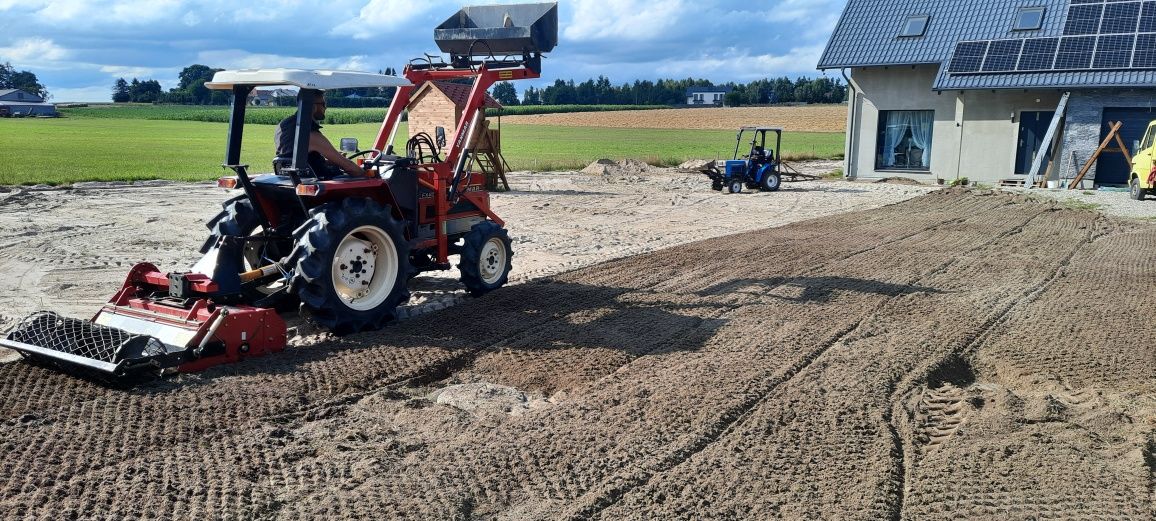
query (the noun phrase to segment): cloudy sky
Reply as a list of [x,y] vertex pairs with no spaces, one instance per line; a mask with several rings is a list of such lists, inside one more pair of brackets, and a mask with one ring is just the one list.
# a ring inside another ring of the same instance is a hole
[[[16,69],[33,71],[57,101],[108,101],[115,78],[157,79],[166,89],[176,86],[179,70],[195,62],[217,68],[294,67],[375,71],[390,67],[401,69],[410,59],[438,51],[432,39],[433,29],[464,5],[522,2],[498,0],[329,0],[322,2],[287,0],[0,0],[0,62],[10,62]],[[558,78],[580,81],[604,74],[616,85],[640,79],[703,77],[716,82],[745,82],[765,77],[821,75],[814,68],[845,2],[841,0],[559,0],[559,44],[545,61],[541,80],[517,83],[519,92],[528,85],[543,86]]]

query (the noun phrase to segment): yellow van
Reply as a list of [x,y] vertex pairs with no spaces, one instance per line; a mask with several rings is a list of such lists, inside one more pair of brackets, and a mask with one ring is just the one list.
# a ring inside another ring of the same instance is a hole
[[1146,195],[1156,195],[1156,170],[1154,170],[1154,158],[1156,151],[1153,146],[1156,139],[1156,121],[1150,122],[1138,149],[1133,156],[1132,169],[1129,178],[1129,189],[1131,198],[1142,201]]

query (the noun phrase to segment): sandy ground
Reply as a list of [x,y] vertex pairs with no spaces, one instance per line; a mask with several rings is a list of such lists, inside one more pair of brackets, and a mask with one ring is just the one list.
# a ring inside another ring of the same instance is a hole
[[[303,519],[336,518],[506,519],[1150,519],[1156,512],[1156,357],[1153,353],[1156,226],[1030,195],[825,181],[788,184],[779,193],[722,194],[708,190],[705,177],[668,171],[601,175],[521,174],[495,202],[515,238],[515,284],[478,299],[462,298],[446,277],[421,277],[406,319],[378,332],[340,338],[299,334],[287,353],[120,391],[22,363],[0,364],[0,509],[12,518],[172,518]],[[0,211],[0,309],[6,321],[43,306],[80,316],[95,310],[135,259],[174,268],[190,262],[222,192],[183,185],[2,194]]]

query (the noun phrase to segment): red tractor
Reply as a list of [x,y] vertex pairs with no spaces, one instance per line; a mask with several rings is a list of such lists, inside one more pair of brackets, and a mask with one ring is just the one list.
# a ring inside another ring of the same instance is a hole
[[[451,269],[450,255],[457,255],[462,283],[471,295],[479,296],[506,284],[513,253],[502,219],[491,210],[485,175],[471,170],[473,138],[478,133],[485,93],[497,81],[539,78],[542,55],[557,44],[557,3],[465,7],[435,30],[435,39],[450,62],[414,61],[404,69],[404,79],[365,73],[279,69],[220,71],[206,87],[233,92],[225,164],[235,175],[218,180],[221,187],[244,191],[224,204],[224,210],[207,224],[211,232],[201,251],[205,256],[187,272],[163,273],[147,262],[134,267],[119,292],[89,322],[42,311],[25,318],[0,344],[39,361],[116,376],[171,371],[194,371],[284,349],[286,329],[278,312],[300,307],[316,321],[340,335],[379,328],[394,318],[396,308],[408,299],[407,283],[417,272]],[[368,175],[351,176],[308,166],[308,143],[313,102],[326,88],[394,87],[398,89],[372,148],[354,153]],[[240,160],[247,100],[257,85],[299,88],[294,153],[274,160],[274,172],[254,176]],[[448,144],[440,128],[436,138],[421,133],[408,140],[405,151],[394,151],[392,142],[412,92],[425,81],[472,78],[468,102]]]

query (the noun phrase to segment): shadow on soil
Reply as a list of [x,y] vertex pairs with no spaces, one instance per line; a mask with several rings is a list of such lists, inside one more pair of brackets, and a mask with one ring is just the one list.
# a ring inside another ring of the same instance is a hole
[[[382,386],[409,381],[435,381],[469,365],[482,353],[494,350],[602,349],[619,351],[631,357],[654,356],[702,349],[729,320],[709,317],[724,316],[734,305],[718,303],[714,296],[739,293],[799,303],[828,302],[841,292],[893,295],[939,292],[930,288],[843,277],[777,277],[727,281],[696,293],[656,293],[648,289],[584,285],[545,279],[508,287],[449,308],[391,324],[382,329],[287,349],[281,353],[217,367],[190,376],[139,383],[131,389],[142,394],[164,393],[207,384],[218,378],[296,374],[312,371],[329,372],[351,361],[341,359],[360,356],[384,367],[398,366],[396,374],[356,369],[345,384],[351,386]],[[431,353],[428,358],[404,364],[414,348]],[[641,292],[648,295],[646,302],[629,302],[622,296]]]
[[875,280],[834,276],[804,277],[775,277],[763,279],[739,279],[727,281],[698,292],[699,296],[706,296],[722,294],[745,294],[754,297],[769,297],[780,300],[799,303],[826,303],[834,299],[837,293],[844,292],[890,296],[899,296],[920,293],[942,293],[939,289],[908,285],[887,283]]
[[[353,371],[344,384],[353,387],[390,385],[401,382],[436,381],[468,365],[479,355],[490,350],[606,349],[619,351],[632,357],[651,356],[701,349],[727,321],[722,319],[705,318],[715,305],[699,303],[691,293],[674,296],[683,302],[624,303],[620,297],[636,289],[563,283],[546,279],[507,287],[443,310],[388,325],[380,330],[335,338],[310,345],[289,348],[277,354],[219,366],[189,376],[113,385],[101,378],[83,378],[106,387],[146,394],[164,393],[210,384],[213,380],[226,377],[267,376],[315,372],[330,373],[350,361],[340,359],[359,356],[385,367],[393,365],[407,368],[395,374],[382,374],[372,369]],[[411,349],[421,349],[431,355],[408,366],[402,362],[413,357]]]

